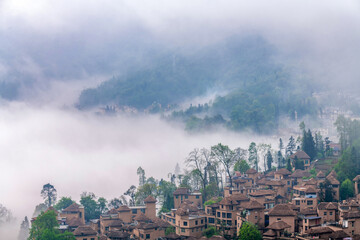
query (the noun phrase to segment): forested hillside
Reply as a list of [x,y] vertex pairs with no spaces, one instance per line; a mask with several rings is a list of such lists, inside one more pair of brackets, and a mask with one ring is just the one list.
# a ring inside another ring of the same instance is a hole
[[142,110],[146,109],[156,103],[163,108],[157,108],[156,112],[164,110],[169,105],[175,106],[186,100],[214,91],[225,92],[226,94],[215,99],[210,103],[203,106],[192,107],[185,111],[174,111],[171,119],[180,119],[186,122],[188,130],[197,130],[207,128],[215,124],[222,124],[234,130],[249,128],[258,132],[268,132],[276,128],[280,114],[287,114],[293,117],[295,110],[299,116],[316,113],[316,103],[311,96],[311,90],[302,77],[288,70],[284,66],[274,63],[274,59],[277,55],[276,50],[260,37],[254,37],[242,38],[234,37],[225,42],[196,51],[190,54],[183,54],[177,51],[156,55],[152,64],[147,67],[127,72],[124,76],[112,78],[96,88],[84,90],[79,99],[78,108],[83,109],[107,105],[130,106]]

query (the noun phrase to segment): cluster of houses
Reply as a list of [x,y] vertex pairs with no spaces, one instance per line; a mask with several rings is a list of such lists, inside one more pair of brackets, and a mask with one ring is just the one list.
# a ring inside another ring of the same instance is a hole
[[[300,151],[290,157],[303,160],[307,170],[296,170],[292,173],[286,169],[280,169],[263,174],[251,168],[244,174],[235,171],[232,187],[228,186],[224,188],[224,196],[221,201],[213,201],[212,204],[204,205],[201,192],[179,187],[173,194],[174,200],[174,209],[166,213],[162,213],[160,217],[156,217],[156,199],[150,196],[145,199],[143,206],[121,206],[117,209],[112,209],[95,220],[85,223],[84,208],[75,203],[57,213],[60,226],[60,230],[73,232],[77,240],[150,239],[198,239],[203,237],[204,230],[213,226],[221,236],[214,236],[213,239],[232,239],[237,235],[243,223],[248,222],[255,224],[262,234],[264,239],[334,239],[360,239],[360,175],[353,179],[356,197],[345,201],[339,201],[339,182],[334,171],[330,172],[327,176],[320,170],[313,179],[309,171],[310,163],[308,155],[304,152]],[[329,182],[333,190],[333,196],[334,202],[319,202],[320,189],[319,185],[326,180]],[[166,235],[166,229],[171,228],[176,231]]]

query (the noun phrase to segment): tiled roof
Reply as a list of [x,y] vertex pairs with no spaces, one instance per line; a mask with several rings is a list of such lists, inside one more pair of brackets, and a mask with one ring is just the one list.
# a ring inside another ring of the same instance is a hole
[[153,196],[149,195],[146,199],[145,197],[144,203],[156,203],[156,200]]
[[291,226],[283,221],[277,221],[275,222],[265,228],[276,230],[282,230],[288,228],[292,227]]
[[283,168],[279,169],[279,170],[275,172],[275,174],[284,175],[290,175],[291,173],[291,172],[284,168]]
[[296,157],[299,159],[310,159],[310,156],[305,152],[301,150],[299,151],[298,151],[290,156],[291,159],[294,159]]
[[150,221],[150,220],[144,213],[140,212],[134,217],[134,221],[135,220],[139,222],[143,222]]
[[76,227],[84,225],[80,218],[71,218],[67,220],[66,219],[66,224],[70,226],[71,227]]
[[320,170],[317,174],[317,178],[325,178],[325,174]]
[[334,210],[338,209],[337,204],[338,203],[328,202],[322,202],[318,204],[317,208],[320,210]]
[[110,238],[114,238],[119,239],[117,238],[128,239],[130,235],[130,234],[126,232],[118,231],[111,231],[107,233],[107,236]]
[[275,232],[271,229],[268,230],[268,231],[263,234],[263,236],[275,237],[276,236],[276,232]]
[[253,197],[257,196],[272,195],[275,193],[273,190],[257,190],[256,192],[250,193],[249,192],[249,196],[253,196]]
[[253,168],[249,169],[246,171],[246,174],[254,174],[258,172]]
[[247,209],[263,209],[265,208],[264,205],[260,204],[258,201],[254,200],[250,200],[249,203],[248,203],[243,206]]
[[340,230],[335,232],[334,232],[329,235],[329,238],[334,239],[342,239],[350,237],[349,235],[342,230]]
[[73,233],[76,236],[92,236],[97,235],[97,232],[89,226],[83,225],[85,226],[80,226],[75,229]]
[[295,216],[296,214],[289,205],[285,204],[279,204],[277,205],[269,211],[269,216]]
[[329,175],[325,178],[333,185],[339,185],[340,184],[338,180],[332,175]]
[[176,189],[173,194],[174,195],[188,195],[189,193],[189,189],[184,187],[183,187]]
[[309,177],[312,175],[307,171],[298,169],[294,171],[290,176],[292,178],[298,178]]
[[124,205],[120,206],[117,210],[118,212],[122,212],[131,211],[131,210],[128,206]]
[[317,193],[317,191],[314,187],[310,186],[306,189],[305,193]]
[[331,233],[334,231],[331,228],[327,227],[312,227],[308,232],[308,234],[318,234]]
[[74,203],[72,204],[66,208],[61,211],[63,212],[78,212],[80,208],[80,205],[76,203]]

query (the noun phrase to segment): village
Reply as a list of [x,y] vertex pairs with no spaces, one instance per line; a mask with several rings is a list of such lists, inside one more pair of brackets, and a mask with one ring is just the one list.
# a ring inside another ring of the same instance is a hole
[[[143,204],[129,206],[123,205],[101,214],[99,219],[92,219],[86,222],[84,207],[75,203],[59,211],[50,206],[45,212],[54,211],[57,217],[60,232],[72,232],[77,240],[158,239],[237,239],[244,225],[249,224],[254,227],[260,232],[263,239],[328,239],[332,240],[347,239],[360,239],[360,198],[359,189],[360,175],[356,176],[352,181],[355,196],[347,199],[340,199],[340,183],[334,170],[327,173],[318,169],[315,176],[310,170],[316,162],[311,162],[308,154],[299,149],[290,156],[291,169],[283,168],[260,172],[252,168],[243,173],[236,171],[230,180],[227,176],[222,198],[214,198],[204,203],[202,192],[184,187],[177,188],[173,193],[173,204],[174,208],[167,212],[157,212],[157,199],[150,195],[143,200]],[[334,160],[340,151],[340,144],[331,144]],[[301,161],[305,170],[295,169],[295,161]],[[332,202],[323,201],[324,197],[330,193]],[[33,217],[32,222],[37,220]]]

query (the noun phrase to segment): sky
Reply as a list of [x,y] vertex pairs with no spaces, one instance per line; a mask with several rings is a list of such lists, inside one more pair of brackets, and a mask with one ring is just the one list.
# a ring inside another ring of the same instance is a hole
[[[184,52],[214,44],[235,35],[260,35],[276,47],[281,54],[278,60],[290,67],[296,66],[312,76],[318,84],[334,89],[359,90],[360,75],[360,2],[355,0],[319,0],[315,1],[259,0],[252,1],[186,0],[177,1],[159,0],[140,1],[136,0],[79,0],[75,1],[33,0],[0,0],[0,82],[21,84],[17,101],[0,100],[0,148],[1,152],[0,203],[11,209],[18,220],[26,215],[31,216],[36,204],[42,201],[40,191],[43,184],[50,182],[58,189],[59,196],[71,196],[76,200],[84,190],[109,198],[118,197],[132,184],[137,184],[136,168],[141,165],[149,176],[165,178],[168,172],[173,170],[176,163],[181,163],[194,147],[209,147],[220,142],[235,147],[246,148],[251,141],[269,141],[256,136],[239,133],[231,133],[223,130],[202,135],[188,135],[181,127],[165,123],[156,116],[145,116],[138,118],[123,116],[108,118],[100,117],[87,112],[80,112],[73,108],[82,89],[96,86],[110,77],[123,74],[127,71],[151,63],[152,55],[171,49],[179,49]],[[12,230],[8,239],[15,239],[15,234]]]

